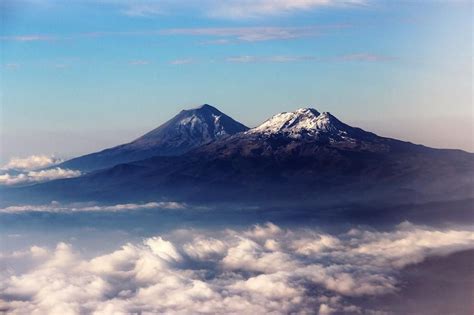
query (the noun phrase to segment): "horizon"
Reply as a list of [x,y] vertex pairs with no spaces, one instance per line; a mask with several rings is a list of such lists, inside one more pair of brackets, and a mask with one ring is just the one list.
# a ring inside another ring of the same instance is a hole
[[208,102],[235,119],[251,127],[258,125],[273,114],[307,106],[334,113],[344,122],[384,136],[438,148],[452,148],[474,152],[472,97],[471,1],[425,3],[415,2],[394,4],[387,1],[309,1],[304,3],[231,1],[224,3],[211,0],[179,2],[142,0],[137,2],[88,0],[65,4],[56,0],[2,1],[2,27],[0,31],[2,103],[1,153],[2,163],[13,157],[24,157],[35,154],[52,154],[69,158],[126,142],[163,123],[182,109]]

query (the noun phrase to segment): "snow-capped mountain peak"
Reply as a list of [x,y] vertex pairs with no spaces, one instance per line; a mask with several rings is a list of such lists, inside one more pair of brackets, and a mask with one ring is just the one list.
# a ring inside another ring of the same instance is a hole
[[311,134],[323,132],[330,132],[337,131],[340,123],[337,119],[328,112],[319,113],[316,109],[310,108],[302,108],[292,112],[284,112],[275,115],[260,125],[248,131],[247,133],[254,134],[262,134],[266,135],[277,134],[283,134],[296,137],[302,134]]
[[179,146],[186,144],[186,147],[191,146],[195,146],[218,139],[222,137],[234,134],[249,129],[237,122],[214,107],[207,104],[196,108],[182,111],[176,116],[165,124],[134,141],[133,144],[146,145],[153,145],[166,141],[168,145],[173,144]]
[[182,154],[204,144],[217,140],[248,130],[247,127],[221,112],[211,105],[205,104],[195,108],[181,111],[177,115],[160,126],[131,142],[98,152],[76,158],[63,163],[64,167],[89,171],[138,160],[144,159],[155,156],[170,156]]

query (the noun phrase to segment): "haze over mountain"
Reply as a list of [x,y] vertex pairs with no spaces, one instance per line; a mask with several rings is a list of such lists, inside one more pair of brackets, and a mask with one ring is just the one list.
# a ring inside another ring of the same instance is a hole
[[[351,203],[356,202],[403,203],[473,199],[474,155],[460,150],[441,150],[383,137],[345,124],[329,113],[321,113],[311,108],[303,108],[293,112],[277,114],[259,126],[248,130],[226,116],[215,115],[218,111],[211,107],[205,106],[195,111],[209,113],[204,123],[186,110],[163,126],[127,146],[127,149],[153,146],[159,142],[161,148],[171,148],[160,152],[188,152],[173,156],[159,156],[123,164],[72,179],[60,180],[16,190],[13,195],[25,194],[42,199],[77,201],[92,200],[98,201],[177,200],[204,202],[217,201],[287,202],[292,203]],[[222,120],[218,128],[209,123]],[[181,129],[182,121],[187,128]],[[195,134],[188,130],[199,130]],[[157,143],[150,139],[161,139]],[[119,148],[112,152],[122,152]]]
[[246,131],[247,127],[231,118],[210,105],[205,104],[197,108],[188,110],[183,110],[174,117],[160,126],[135,140],[129,143],[121,145],[98,152],[89,154],[72,159],[65,162],[60,165],[61,167],[86,171],[90,171],[113,166],[119,164],[148,158],[154,156],[170,156],[182,154],[196,147],[212,141],[220,139],[239,132]]

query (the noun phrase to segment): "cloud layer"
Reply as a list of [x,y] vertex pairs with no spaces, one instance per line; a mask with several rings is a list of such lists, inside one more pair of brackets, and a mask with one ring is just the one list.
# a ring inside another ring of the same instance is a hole
[[38,171],[30,171],[26,173],[10,174],[7,173],[0,175],[0,185],[8,185],[6,186],[21,185],[44,182],[57,179],[72,178],[80,176],[81,172],[76,170],[64,169],[57,167],[56,168]]
[[345,6],[361,5],[366,4],[366,0],[232,0],[230,1],[214,1],[215,5],[211,6],[209,10],[208,15],[221,18],[241,19],[280,15],[301,11],[313,10],[319,7],[327,7],[334,6],[338,7]]
[[28,170],[35,170],[43,168],[52,166],[63,162],[63,160],[55,157],[56,156],[38,155],[32,155],[25,158],[21,158],[15,157],[10,159],[6,164],[1,167],[1,170],[19,170],[23,171]]
[[185,209],[187,206],[183,203],[168,201],[170,202],[151,202],[138,204],[134,203],[110,205],[99,205],[87,203],[63,204],[53,201],[52,203],[45,205],[21,205],[11,206],[4,208],[0,208],[0,213],[7,213],[11,214],[29,212],[65,213],[80,212],[113,212],[128,211],[150,209]]
[[[195,15],[223,19],[251,19],[282,15],[308,11],[329,7],[338,8],[344,8],[364,5],[368,4],[369,0],[228,0],[224,1],[218,0],[188,0],[184,1],[162,0],[136,0],[132,1],[124,0],[83,0],[77,2],[92,5],[99,4],[108,10],[112,9],[120,14],[134,18],[160,16],[184,11],[182,10],[190,11]],[[53,8],[62,6],[64,3],[58,0],[16,0],[14,1],[6,1],[3,5],[4,10],[12,9],[16,6],[33,6]],[[26,36],[24,40],[43,40],[36,35]]]
[[[65,36],[37,35],[33,36],[26,35],[4,36],[0,36],[0,41],[13,41],[32,42],[50,40],[46,38],[54,38],[58,40],[85,38],[116,37],[133,37],[156,36],[191,36],[204,38],[201,44],[221,45],[235,43],[248,43],[281,40],[288,40],[301,38],[314,37],[331,32],[352,27],[350,24],[330,24],[326,25],[314,25],[298,27],[284,26],[234,27],[209,27],[157,29],[152,29],[137,31],[128,31],[94,32],[82,33]],[[141,65],[150,62],[145,60],[131,60],[128,64],[137,65]],[[25,38],[32,38],[28,40]]]
[[51,167],[63,162],[63,160],[54,156],[42,155],[33,155],[23,158],[16,157],[12,158],[4,165],[0,169],[0,185],[5,185],[9,186],[18,185],[23,185],[42,182],[64,178],[71,178],[80,176],[82,172],[75,170],[65,169],[58,167],[46,169],[45,168]]
[[[299,38],[304,37],[316,36],[331,30],[345,28],[349,27],[349,25],[342,25],[311,26],[303,27],[240,27],[194,28],[185,28],[169,29],[160,31],[159,34],[166,35],[206,36],[215,37],[222,40],[227,40],[223,43],[229,43],[229,41],[254,42],[273,40],[282,40]],[[219,44],[221,42],[214,42]]]
[[[177,230],[164,237],[158,236],[145,239],[142,244],[126,244],[116,251],[87,259],[81,256],[71,245],[60,243],[52,250],[35,246],[28,250],[1,255],[1,261],[8,271],[0,274],[0,309],[12,314],[124,314],[137,313],[202,314],[284,314],[293,313],[330,314],[336,312],[347,314],[374,313],[378,310],[366,310],[354,304],[354,297],[372,297],[394,292],[398,289],[397,272],[406,265],[417,263],[429,256],[448,254],[458,250],[474,247],[474,235],[472,231],[448,229],[439,231],[406,223],[389,232],[370,231],[354,229],[340,235],[332,235],[308,229],[283,229],[270,223],[243,231],[228,230],[216,231]],[[15,271],[15,259],[32,262],[34,267]]]
[[366,4],[367,0],[229,0],[225,1],[215,0],[202,0],[198,1],[192,0],[186,1],[182,3],[177,3],[173,1],[168,1],[140,0],[131,2],[129,1],[121,1],[100,0],[104,3],[109,3],[119,7],[122,14],[134,17],[142,17],[167,14],[182,9],[197,11],[201,15],[217,18],[230,19],[239,19],[258,18],[292,13],[300,11],[306,11],[316,9],[322,7],[343,7]]

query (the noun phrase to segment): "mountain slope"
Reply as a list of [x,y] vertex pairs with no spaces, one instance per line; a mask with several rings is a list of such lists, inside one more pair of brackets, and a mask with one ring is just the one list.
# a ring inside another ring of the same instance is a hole
[[376,135],[343,123],[328,113],[321,114],[313,109],[302,109],[294,112],[278,114],[258,127],[202,145],[180,156],[170,157],[157,157],[120,165],[73,179],[55,181],[27,188],[22,191],[30,196],[48,197],[52,200],[95,200],[108,201],[153,200],[157,198],[208,202],[225,201],[299,204],[371,202],[395,204],[399,203],[422,202],[473,198],[474,155],[463,151],[434,149]]
[[205,104],[198,108],[189,110],[184,110],[167,122],[137,139],[129,143],[121,145],[98,152],[86,155],[66,161],[59,166],[64,168],[75,169],[86,171],[90,171],[110,167],[119,164],[148,158],[156,155],[165,156],[170,156],[182,154],[190,150],[203,144],[229,136],[248,129],[247,127],[229,117],[210,105]]
[[308,108],[302,108],[293,112],[277,114],[260,125],[243,133],[238,134],[223,141],[216,141],[208,147],[203,146],[202,150],[216,151],[226,155],[238,154],[247,156],[270,155],[275,155],[281,158],[287,155],[311,155],[322,148],[327,148],[366,152],[386,152],[394,150],[400,146],[414,148],[419,146],[392,139],[380,137],[372,133],[345,124],[329,113],[320,113],[314,109]]

